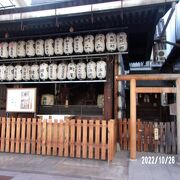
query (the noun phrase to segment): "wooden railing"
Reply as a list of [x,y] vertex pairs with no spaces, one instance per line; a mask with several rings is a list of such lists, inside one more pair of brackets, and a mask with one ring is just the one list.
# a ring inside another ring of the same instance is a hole
[[[147,121],[141,122],[143,121],[138,120],[136,124],[136,130],[137,128],[136,137],[136,143],[137,151],[154,152],[167,153],[171,153],[175,154],[177,151],[177,141],[176,139],[177,135],[176,126],[175,122],[145,122]],[[129,150],[129,120],[125,119],[121,120],[119,120],[119,140],[120,146],[122,150]],[[158,129],[158,139],[154,139],[154,128],[157,127]]]
[[68,157],[84,158],[93,159],[98,159],[112,161],[116,151],[117,133],[117,125],[115,120],[111,120],[107,121],[103,120],[89,120],[73,119],[62,121],[43,120],[39,119],[23,118],[6,118],[2,117],[4,118],[0,118],[0,152],[23,153],[29,154],[48,155]]

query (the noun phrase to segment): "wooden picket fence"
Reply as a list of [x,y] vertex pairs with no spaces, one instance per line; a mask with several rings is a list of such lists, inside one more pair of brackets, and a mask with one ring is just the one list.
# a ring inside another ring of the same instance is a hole
[[117,133],[117,125],[115,120],[95,120],[67,119],[64,121],[57,121],[26,118],[6,118],[2,117],[0,120],[0,151],[2,152],[21,153],[43,155],[50,155],[57,156],[83,158],[105,160],[112,161],[116,151]]
[[[136,136],[136,143],[137,151],[142,152],[140,151],[151,152],[156,152],[172,154],[176,154],[177,152],[177,138],[176,140],[177,134],[176,126],[175,122],[149,122],[137,120],[136,129],[137,129]],[[119,120],[119,138],[120,148],[123,150],[129,150],[129,120],[125,119],[121,120]],[[158,129],[158,138],[159,139],[155,140],[154,135],[154,128],[157,127]]]

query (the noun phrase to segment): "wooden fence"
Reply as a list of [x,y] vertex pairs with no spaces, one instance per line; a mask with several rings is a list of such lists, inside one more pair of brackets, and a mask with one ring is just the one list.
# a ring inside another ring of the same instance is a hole
[[43,120],[39,119],[23,118],[22,119],[18,118],[6,118],[2,117],[4,118],[0,118],[0,151],[3,152],[20,153],[57,156],[83,158],[94,159],[98,159],[111,161],[114,156],[116,151],[117,133],[117,125],[115,120],[111,120],[107,121],[103,120],[82,120],[80,119],[76,120],[74,119],[62,121]]
[[[175,122],[143,122],[139,120],[138,120],[136,124],[137,128],[136,137],[136,143],[137,151],[154,152],[167,153],[171,153],[175,154],[177,151],[177,141],[176,136],[177,138],[176,126]],[[122,150],[129,150],[129,120],[125,119],[121,120],[119,120],[119,140],[120,146]],[[158,138],[159,139],[155,140],[154,135],[154,128],[157,127],[158,129]]]

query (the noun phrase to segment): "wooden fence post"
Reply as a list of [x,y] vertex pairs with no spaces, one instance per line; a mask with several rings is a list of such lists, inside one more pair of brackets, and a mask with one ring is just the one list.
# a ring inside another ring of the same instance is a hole
[[106,120],[102,120],[102,134],[101,132],[102,136],[102,145],[101,149],[102,147],[101,152],[101,159],[104,160],[106,159],[106,137],[107,139],[106,132],[107,132],[106,129],[108,129],[107,125],[106,124]]
[[114,154],[114,123],[115,125],[114,120],[109,120],[108,123],[108,162],[112,161]]
[[12,119],[8,118],[6,120],[6,141],[5,148],[5,152],[9,152],[10,140],[10,132],[11,120]]
[[10,152],[14,152],[15,142],[15,120],[16,122],[15,118],[12,118],[11,125],[11,139],[10,143],[11,141],[10,145],[11,143],[10,148]]
[[5,132],[6,128],[5,130],[6,126],[6,121],[4,120],[6,120],[4,116],[2,119],[1,133],[1,152],[4,152],[5,146]]
[[83,158],[87,158],[87,120],[83,120],[83,149],[82,156]]
[[42,134],[42,155],[46,155],[47,149],[47,120],[43,120]]
[[73,119],[71,119],[70,124],[70,157],[74,157],[75,155],[75,120]]

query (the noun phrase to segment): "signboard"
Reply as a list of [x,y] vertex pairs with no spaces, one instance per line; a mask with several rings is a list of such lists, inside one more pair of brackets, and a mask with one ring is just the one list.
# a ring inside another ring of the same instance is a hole
[[9,112],[32,112],[32,113],[36,112],[36,88],[17,88],[19,89],[14,88],[11,88],[7,89],[7,94],[6,111]]

